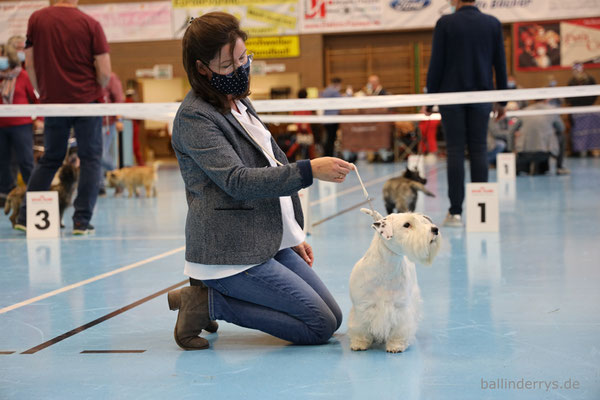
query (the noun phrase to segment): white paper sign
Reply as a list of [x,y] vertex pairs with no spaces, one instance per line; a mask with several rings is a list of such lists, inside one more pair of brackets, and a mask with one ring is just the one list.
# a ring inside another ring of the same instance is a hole
[[27,192],[27,238],[56,238],[60,237],[60,230],[58,192],[54,191]]
[[497,179],[498,181],[507,180],[516,180],[516,160],[515,153],[498,153],[496,157],[496,163]]
[[499,208],[498,183],[470,183],[466,185],[466,232],[499,232]]
[[310,210],[310,203],[309,188],[304,188],[298,192],[304,217],[304,228],[303,230],[305,234],[311,234],[311,226],[312,224]]
[[426,178],[425,163],[424,156],[420,155],[409,155],[407,161],[407,168],[410,170],[418,170],[419,174],[422,178]]

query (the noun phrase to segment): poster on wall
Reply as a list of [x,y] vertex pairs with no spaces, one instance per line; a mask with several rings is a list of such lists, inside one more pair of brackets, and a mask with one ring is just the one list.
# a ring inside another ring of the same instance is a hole
[[299,36],[295,35],[293,36],[269,37],[263,37],[249,38],[246,43],[246,45],[248,52],[253,53],[255,59],[285,58],[298,57],[300,53]]
[[171,15],[171,1],[158,1],[156,2],[149,2],[115,3],[92,5],[80,5],[79,9],[96,19],[102,26],[106,35],[108,42],[128,42],[162,40],[172,40],[173,34]]
[[300,29],[302,33],[313,33],[369,30],[382,29],[382,6],[384,2],[380,0],[300,0],[301,25]]
[[294,35],[298,34],[298,0],[283,0],[279,1],[271,0],[231,0],[226,2],[213,0],[173,0],[173,21],[176,39],[182,37],[191,19],[213,11],[220,11],[229,13],[237,17],[241,22],[242,29],[248,33],[250,37],[267,36]]
[[600,66],[600,17],[590,19],[584,19],[548,22],[538,22],[518,23],[514,24],[514,51],[515,68],[520,71],[528,71],[562,69],[571,68],[574,63],[584,63],[590,66]]
[[34,12],[45,7],[49,6],[49,0],[43,1],[26,1],[0,2],[0,43],[5,43],[10,37],[18,35],[25,37],[27,30],[27,25],[30,15]]

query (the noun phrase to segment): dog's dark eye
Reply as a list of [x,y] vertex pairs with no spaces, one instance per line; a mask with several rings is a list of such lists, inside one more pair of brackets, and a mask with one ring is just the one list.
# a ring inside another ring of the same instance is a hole
[[405,222],[404,226],[403,224],[404,228],[410,228],[411,226],[411,224],[407,222],[406,224]]

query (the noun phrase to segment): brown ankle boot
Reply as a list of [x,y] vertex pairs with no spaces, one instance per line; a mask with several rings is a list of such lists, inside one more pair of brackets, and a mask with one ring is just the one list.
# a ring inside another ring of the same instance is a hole
[[[181,303],[181,289],[179,289],[168,292],[168,302],[170,310],[174,311],[179,310]],[[216,321],[211,320],[207,326],[203,328],[205,330],[210,333],[214,333],[218,331],[219,326]]]
[[172,310],[175,305],[175,299],[179,298],[179,311],[174,331],[174,337],[176,342],[182,349],[189,350],[197,350],[209,348],[209,344],[207,340],[198,336],[201,332],[210,322],[208,307],[208,289],[197,286],[190,286],[178,290],[178,295],[169,293],[169,305]]

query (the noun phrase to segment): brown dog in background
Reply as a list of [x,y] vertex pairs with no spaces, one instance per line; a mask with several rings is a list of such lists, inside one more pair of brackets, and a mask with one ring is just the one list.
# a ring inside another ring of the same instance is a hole
[[140,196],[138,189],[141,186],[145,187],[146,197],[156,197],[157,194],[156,185],[158,178],[158,169],[159,163],[155,162],[152,166],[141,166],[127,167],[107,172],[106,178],[107,180],[107,187],[116,188],[115,196],[122,192],[124,188],[127,188],[130,199],[135,193],[136,197]]
[[[64,227],[62,221],[65,209],[71,205],[73,194],[77,185],[79,174],[79,168],[71,163],[64,163],[57,172],[56,181],[50,186],[50,191],[57,191],[59,200],[59,211],[61,227]],[[13,227],[14,227],[17,221],[21,204],[26,192],[26,186],[17,186],[8,194],[5,205],[4,210],[5,215],[8,215],[12,209],[12,213],[9,218]]]

